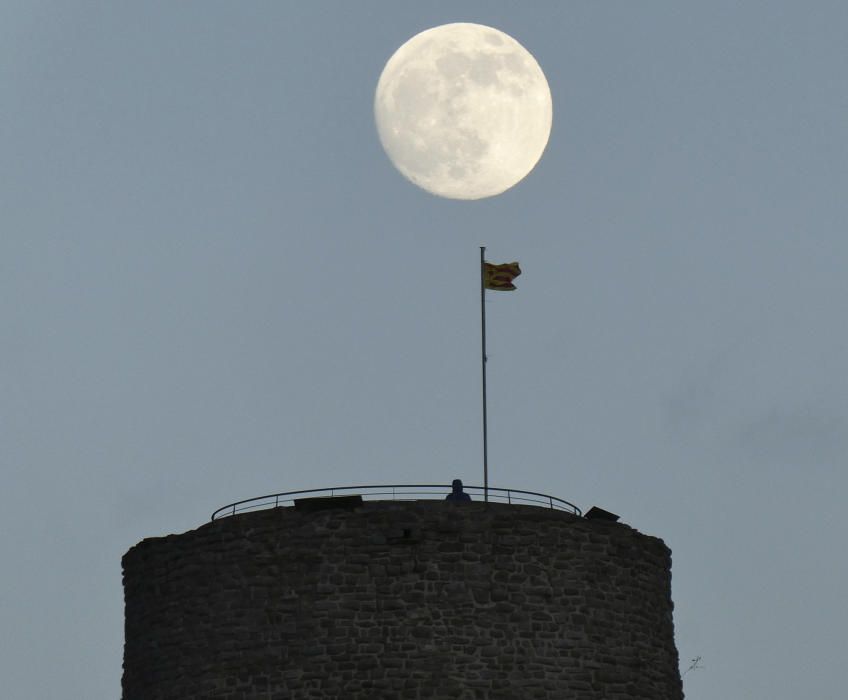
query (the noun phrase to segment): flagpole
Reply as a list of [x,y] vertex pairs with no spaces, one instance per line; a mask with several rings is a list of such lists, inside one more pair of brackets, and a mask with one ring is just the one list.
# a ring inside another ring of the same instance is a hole
[[486,326],[485,303],[485,286],[484,259],[485,247],[480,246],[480,280],[481,302],[481,329],[482,351],[482,410],[483,446],[484,491],[485,503],[489,501],[488,486],[487,434],[487,389],[486,366],[487,361],[486,348]]

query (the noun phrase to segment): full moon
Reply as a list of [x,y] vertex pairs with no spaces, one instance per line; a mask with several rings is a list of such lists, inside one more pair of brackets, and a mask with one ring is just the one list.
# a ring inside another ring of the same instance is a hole
[[431,28],[407,40],[388,61],[378,81],[374,105],[376,124],[381,143],[393,164],[407,179],[430,193],[448,198],[473,200],[498,195],[522,180],[535,166],[547,145],[552,121],[552,102],[547,80],[533,56],[513,38],[497,29],[473,23],[454,23]]

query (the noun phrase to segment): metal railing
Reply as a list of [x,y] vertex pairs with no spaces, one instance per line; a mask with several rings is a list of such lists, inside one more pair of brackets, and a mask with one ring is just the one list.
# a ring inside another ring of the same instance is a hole
[[[389,485],[369,485],[334,487],[284,492],[247,499],[235,502],[222,507],[213,512],[211,520],[246,512],[294,505],[295,498],[310,497],[359,496],[368,501],[387,500],[408,501],[425,500],[443,500],[447,494],[451,492],[451,485],[439,484],[391,484]],[[582,511],[575,505],[565,500],[549,495],[525,490],[490,487],[488,489],[489,501],[518,505],[526,505],[564,511],[582,517]],[[484,486],[466,486],[462,488],[476,501],[483,501],[485,495]]]

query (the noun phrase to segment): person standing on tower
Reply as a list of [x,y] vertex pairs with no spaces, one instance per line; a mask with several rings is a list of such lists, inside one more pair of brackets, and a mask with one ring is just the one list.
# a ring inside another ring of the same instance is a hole
[[452,483],[452,492],[446,496],[445,500],[450,501],[471,501],[471,496],[463,491],[463,485],[461,479],[454,479]]

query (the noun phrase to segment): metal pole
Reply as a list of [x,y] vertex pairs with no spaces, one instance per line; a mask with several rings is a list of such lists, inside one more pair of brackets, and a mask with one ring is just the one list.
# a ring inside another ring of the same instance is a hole
[[485,247],[480,246],[480,278],[481,300],[481,328],[482,350],[482,397],[483,447],[484,489],[484,500],[488,503],[488,470],[487,447],[487,391],[486,368],[487,359],[486,350],[486,326],[485,303],[485,286],[484,257]]

